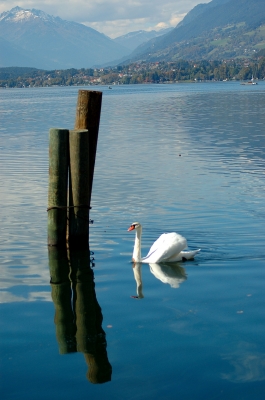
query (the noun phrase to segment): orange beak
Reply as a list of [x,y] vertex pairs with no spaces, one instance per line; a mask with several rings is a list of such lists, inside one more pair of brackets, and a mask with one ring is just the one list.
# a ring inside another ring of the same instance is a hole
[[129,231],[131,231],[135,229],[135,226],[133,225],[131,225],[128,230]]

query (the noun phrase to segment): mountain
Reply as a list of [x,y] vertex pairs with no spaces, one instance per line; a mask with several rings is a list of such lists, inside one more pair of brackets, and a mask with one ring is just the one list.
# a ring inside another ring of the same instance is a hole
[[194,59],[222,59],[251,56],[255,52],[265,47],[265,0],[214,0],[210,3],[197,5],[172,31],[167,34],[149,41],[137,47],[130,56],[129,62],[144,60],[147,61],[173,61],[180,58],[189,60]]
[[0,67],[12,66],[25,67],[31,67],[47,69],[87,68],[96,65],[102,64],[115,59],[120,58],[130,53],[130,51],[106,36],[87,26],[73,22],[62,20],[61,18],[51,16],[39,10],[33,9],[23,9],[19,7],[15,7],[9,11],[5,12],[0,15]]
[[172,28],[165,28],[167,29],[162,29],[158,31],[155,30],[149,31],[142,30],[130,32],[126,34],[113,39],[115,42],[129,49],[131,52],[136,48],[143,43],[147,42],[148,40],[164,35],[174,29]]
[[5,66],[9,66],[18,65],[18,61],[21,65],[34,65],[34,59],[30,54],[26,55],[22,48],[8,41],[1,37],[0,38],[0,67]]
[[209,9],[221,4],[224,4],[230,1],[231,0],[213,0],[209,3],[205,3],[196,5],[184,18],[177,26],[179,27],[187,24],[191,22],[204,12],[208,11]]
[[[91,28],[84,25],[51,16],[39,10],[16,7],[9,11],[0,14],[0,67],[32,67],[49,70],[55,69],[86,68],[97,66],[110,66],[144,60],[148,62],[186,60],[217,60],[252,57],[265,49],[265,0],[212,0],[211,2],[195,6],[174,29],[169,31],[136,31],[119,37],[113,40]],[[138,43],[142,43],[132,52],[131,51]],[[152,39],[148,40],[153,35]]]

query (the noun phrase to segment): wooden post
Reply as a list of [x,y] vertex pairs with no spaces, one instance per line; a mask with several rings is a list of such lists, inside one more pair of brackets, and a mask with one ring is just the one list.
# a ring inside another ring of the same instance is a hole
[[49,178],[48,201],[48,245],[53,246],[65,246],[66,242],[67,212],[67,195],[68,173],[69,142],[69,130],[52,128],[49,132]]
[[89,233],[89,212],[90,196],[89,167],[89,135],[88,130],[71,130],[69,134],[70,165],[69,182],[69,243],[71,246],[81,248],[88,247]]
[[61,283],[66,282],[69,280],[69,263],[67,254],[67,250],[66,246],[63,248],[58,248],[54,246],[49,246],[48,249],[49,264],[50,276],[50,282],[53,284],[57,284]]
[[95,162],[97,145],[100,118],[102,98],[102,92],[97,91],[79,90],[78,95],[77,105],[76,112],[75,129],[85,129],[89,130],[89,171],[90,191],[89,204],[90,204],[92,189]]

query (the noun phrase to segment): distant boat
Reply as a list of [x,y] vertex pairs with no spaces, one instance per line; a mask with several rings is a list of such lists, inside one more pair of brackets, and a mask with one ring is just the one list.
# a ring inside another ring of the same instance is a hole
[[257,85],[258,83],[254,81],[254,78],[252,74],[252,77],[250,81],[241,83],[243,85]]
[[111,89],[113,88],[109,86],[109,89]]

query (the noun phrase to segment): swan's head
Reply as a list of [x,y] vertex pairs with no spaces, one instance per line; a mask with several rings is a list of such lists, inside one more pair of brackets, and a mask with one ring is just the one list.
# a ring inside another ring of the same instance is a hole
[[141,229],[141,224],[139,222],[136,222],[132,223],[128,230],[129,231],[136,230],[134,229],[138,230]]

